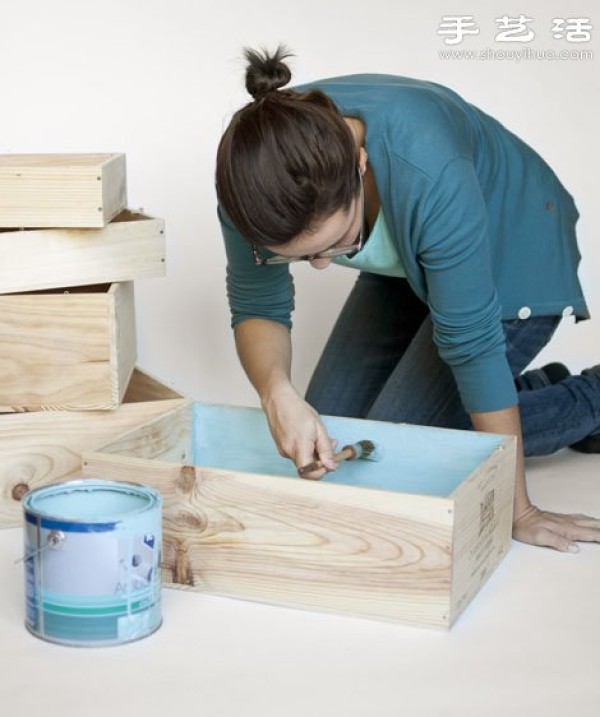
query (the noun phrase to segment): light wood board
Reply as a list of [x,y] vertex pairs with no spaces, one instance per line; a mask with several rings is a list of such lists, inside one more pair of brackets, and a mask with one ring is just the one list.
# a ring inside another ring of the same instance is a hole
[[0,230],[0,294],[35,291],[39,290],[73,286],[82,286],[164,276],[166,271],[164,221],[133,211],[127,210],[122,212],[103,229],[50,229]]
[[10,154],[0,155],[0,227],[79,227],[103,227],[127,206],[126,173],[125,155],[121,153],[98,154]]
[[0,411],[75,410],[115,409],[122,399],[135,364],[136,344],[133,281],[99,286],[0,296]]

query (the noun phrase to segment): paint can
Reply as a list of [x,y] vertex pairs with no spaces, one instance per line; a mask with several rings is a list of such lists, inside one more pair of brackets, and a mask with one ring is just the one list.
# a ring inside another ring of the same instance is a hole
[[23,497],[25,557],[26,628],[35,635],[47,641],[74,646],[99,646],[120,644],[143,638],[158,629],[161,623],[161,496],[157,491],[141,485],[96,479],[85,479],[66,482],[33,490]]

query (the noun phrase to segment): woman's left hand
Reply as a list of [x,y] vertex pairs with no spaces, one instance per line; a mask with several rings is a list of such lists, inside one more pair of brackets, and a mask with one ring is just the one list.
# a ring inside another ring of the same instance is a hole
[[551,547],[563,552],[570,552],[575,553],[580,551],[576,541],[591,542],[600,542],[600,520],[590,516],[577,514],[571,515],[543,511],[530,504],[513,522],[513,537],[519,541],[539,546]]

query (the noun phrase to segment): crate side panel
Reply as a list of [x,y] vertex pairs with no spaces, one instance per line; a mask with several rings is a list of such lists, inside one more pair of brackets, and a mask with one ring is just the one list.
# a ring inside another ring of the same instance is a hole
[[[310,491],[304,496],[288,491],[289,481],[257,476],[253,481],[240,479],[235,475],[197,469],[198,488],[193,494],[192,513],[181,512],[164,516],[167,528],[174,540],[166,546],[165,560],[170,563],[173,581],[198,584],[200,589],[230,596],[293,607],[351,614],[445,629],[449,620],[450,527],[414,519],[408,507],[399,514],[390,512],[383,493],[378,507],[347,506],[341,499],[342,492],[367,492],[347,487],[337,491]],[[194,525],[194,517],[203,531],[195,538],[180,525]]]
[[120,212],[127,207],[126,159],[126,155],[121,153],[114,155],[103,164],[101,178],[102,176],[102,208],[103,220],[105,224],[109,222]]
[[0,255],[3,259],[0,268],[0,294],[42,290],[76,285],[80,286],[165,276],[165,242],[163,221],[126,211],[103,229],[82,229],[0,230]]
[[93,172],[75,173],[58,168],[53,171],[38,172],[33,170],[23,170],[22,172],[0,171],[0,227],[98,227],[104,225],[102,210],[102,188]]
[[38,155],[3,155],[0,159],[0,227],[102,227],[105,223],[103,205],[103,168],[106,163],[110,164],[117,155],[103,154],[62,155],[57,154],[42,154]]
[[134,294],[134,285],[132,281],[123,283],[113,284],[114,291],[113,296],[114,304],[110,305],[109,327],[112,396],[113,407],[119,406],[124,396],[137,360],[137,347]]
[[104,225],[101,210],[101,189],[93,176],[71,178],[53,177],[44,175],[30,177],[19,186],[15,186],[14,180],[0,174],[0,196],[4,197],[3,204],[0,208],[0,227],[95,227]]
[[0,365],[0,405],[4,411],[19,408],[38,410],[45,407],[93,407],[106,405],[110,399],[111,382],[108,301],[106,294],[73,294],[0,295],[0,332],[3,356]]
[[[100,473],[114,480],[141,480],[161,490],[164,500],[164,572],[168,581],[185,588],[285,606],[363,616],[445,629],[449,622],[451,525],[446,518],[432,522],[411,516],[410,505],[403,506],[401,495],[266,476],[180,466],[97,452],[83,457],[87,474]],[[368,506],[360,506],[362,496],[370,492]],[[434,502],[433,513],[439,512],[438,499],[421,498]]]
[[505,438],[504,442],[490,456],[454,494],[455,525],[453,539],[453,564],[451,620],[454,621],[486,581],[510,548],[511,542],[516,456],[516,447],[514,438]]
[[152,416],[149,420],[118,436],[99,447],[98,451],[107,456],[115,456],[117,460],[124,457],[155,460],[163,462],[172,462],[180,464],[188,464],[191,459],[192,451],[191,424],[191,403],[185,400],[171,401],[174,405],[173,410],[167,411],[156,417]]

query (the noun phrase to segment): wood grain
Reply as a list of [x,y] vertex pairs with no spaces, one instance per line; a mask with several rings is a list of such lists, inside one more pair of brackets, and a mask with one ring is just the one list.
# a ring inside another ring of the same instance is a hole
[[109,309],[108,319],[109,323],[111,379],[111,394],[112,408],[118,407],[124,396],[137,360],[137,342],[134,297],[134,282],[125,282],[111,285],[110,295],[113,302]]
[[69,289],[0,296],[0,411],[75,410],[113,409],[119,405],[135,363],[136,353],[133,282],[126,282],[87,288],[77,287]]
[[511,437],[505,439],[492,455],[477,468],[452,494],[455,505],[454,558],[451,609],[451,618],[453,622],[487,580],[511,547],[516,455],[516,439]]
[[150,423],[151,419],[185,405],[189,402],[174,390],[161,385],[157,380],[136,369],[133,374],[123,405],[114,411],[69,411],[41,412],[0,415],[0,527],[13,527],[21,524],[22,513],[19,501],[24,491],[64,480],[80,471],[82,452],[100,447],[137,426]]
[[0,155],[0,227],[103,227],[127,205],[125,155],[120,153],[106,154],[75,154]]
[[103,229],[50,229],[0,230],[0,294],[26,292],[72,286],[83,286],[165,276],[165,242],[164,221],[126,209]]
[[337,497],[355,488],[331,485],[326,495],[312,493],[307,486],[317,484],[302,481],[305,495],[290,496],[286,489],[291,479],[194,468],[191,481],[189,466],[142,459],[122,458],[101,453],[85,453],[82,472],[87,475],[100,474],[110,479],[138,481],[161,490],[164,500],[163,577],[168,585],[292,607],[352,614],[441,628],[449,626],[452,526],[414,519],[404,507],[395,510],[386,503],[386,494],[380,495],[380,508],[348,506]]

